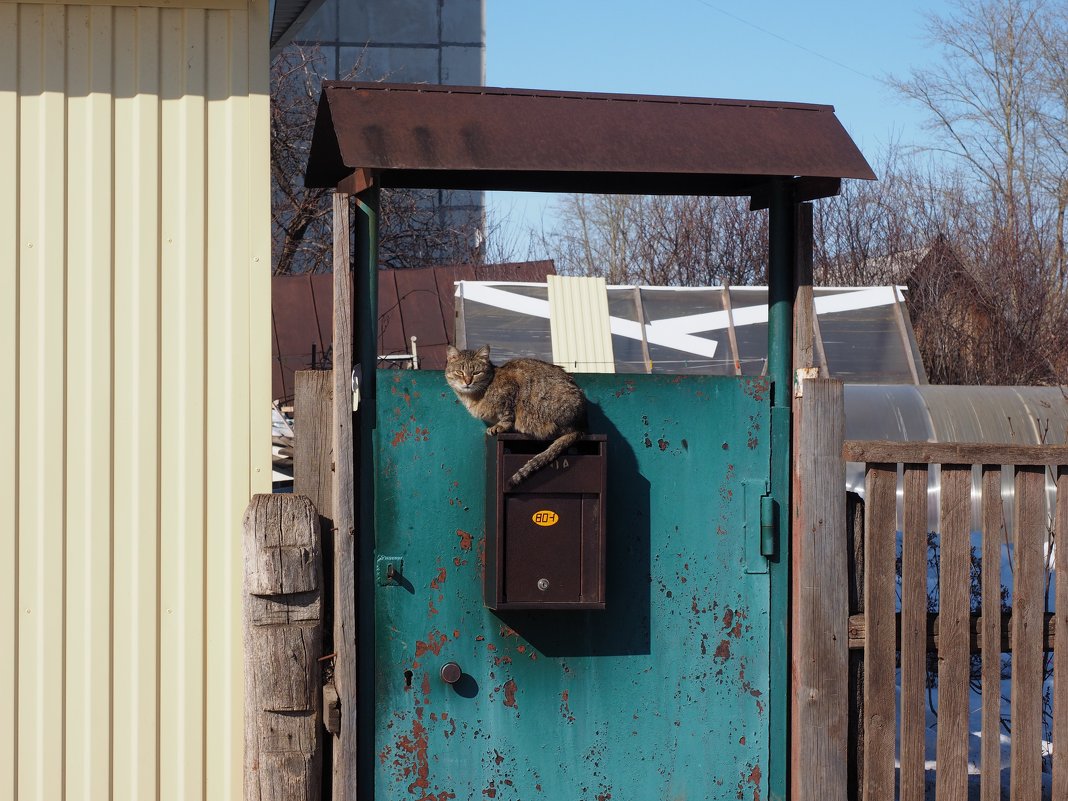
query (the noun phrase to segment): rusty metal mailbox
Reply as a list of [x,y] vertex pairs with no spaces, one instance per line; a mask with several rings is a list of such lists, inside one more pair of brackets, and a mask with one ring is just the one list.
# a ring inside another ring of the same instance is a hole
[[605,609],[605,513],[607,460],[605,435],[586,435],[563,455],[513,489],[506,480],[534,454],[544,450],[548,443],[513,434],[504,434],[487,439],[486,554],[484,597],[486,606],[493,610],[572,610]]

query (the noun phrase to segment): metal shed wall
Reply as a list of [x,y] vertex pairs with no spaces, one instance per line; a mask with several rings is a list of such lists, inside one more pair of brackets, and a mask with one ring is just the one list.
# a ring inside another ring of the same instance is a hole
[[241,517],[251,493],[270,491],[268,64],[266,0],[144,3],[32,4],[0,0],[0,374],[6,422],[0,456],[0,799],[169,799],[182,800],[240,798],[242,780]]

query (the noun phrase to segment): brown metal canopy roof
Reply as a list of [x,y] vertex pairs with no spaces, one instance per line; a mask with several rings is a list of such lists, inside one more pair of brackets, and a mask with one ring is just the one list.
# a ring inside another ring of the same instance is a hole
[[835,115],[832,106],[735,100],[607,94],[588,94],[490,88],[325,81],[323,87],[305,180],[309,187],[334,187],[359,169],[373,171],[384,187],[666,194],[760,195],[771,177],[794,177],[797,201],[837,194],[840,178],[875,179],[874,173]]

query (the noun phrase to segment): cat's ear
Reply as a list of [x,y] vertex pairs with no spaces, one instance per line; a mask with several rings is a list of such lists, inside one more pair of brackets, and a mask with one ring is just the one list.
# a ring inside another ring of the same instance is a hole
[[490,347],[487,343],[479,348],[475,353],[476,357],[479,357],[488,359],[490,354]]
[[460,351],[455,347],[451,345],[447,345],[446,352],[448,361],[452,361],[459,357]]

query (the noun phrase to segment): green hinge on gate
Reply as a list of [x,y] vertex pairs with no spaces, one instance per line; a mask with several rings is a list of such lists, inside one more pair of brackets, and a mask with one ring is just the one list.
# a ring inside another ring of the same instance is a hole
[[743,481],[745,548],[746,572],[751,574],[768,572],[768,558],[774,555],[776,543],[776,506],[767,481],[761,480]]
[[761,497],[760,502],[760,548],[762,556],[769,558],[774,555],[776,542],[776,503],[769,493]]

